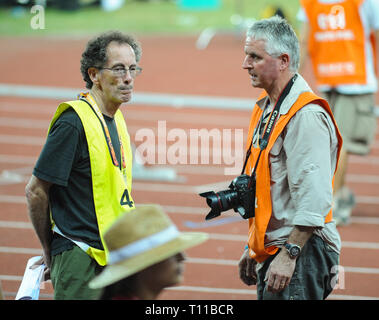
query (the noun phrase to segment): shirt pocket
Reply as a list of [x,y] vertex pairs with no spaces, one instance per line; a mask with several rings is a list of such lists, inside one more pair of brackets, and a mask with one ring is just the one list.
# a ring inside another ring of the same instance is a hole
[[270,168],[271,178],[275,183],[275,180],[282,177],[282,176],[286,175],[286,169],[284,164],[285,160],[285,155],[283,150],[283,141],[284,141],[282,136],[279,136],[275,142],[273,146],[270,151],[269,158]]
[[375,113],[375,109],[373,104],[367,104],[363,103],[357,105],[356,118],[356,124],[354,127],[354,131],[352,139],[357,143],[368,144],[372,143],[375,137],[375,133],[377,124]]

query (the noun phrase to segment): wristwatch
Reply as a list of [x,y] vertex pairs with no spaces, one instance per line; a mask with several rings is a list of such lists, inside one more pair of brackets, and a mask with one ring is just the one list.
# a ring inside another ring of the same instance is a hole
[[293,259],[297,258],[299,255],[301,251],[301,247],[295,244],[293,244],[286,242],[284,245],[284,246],[289,254],[290,258]]

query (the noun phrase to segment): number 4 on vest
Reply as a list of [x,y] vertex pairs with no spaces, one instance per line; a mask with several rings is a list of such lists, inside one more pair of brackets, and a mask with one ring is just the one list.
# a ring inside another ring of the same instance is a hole
[[133,207],[133,201],[130,200],[129,194],[127,189],[125,189],[123,194],[121,198],[120,204],[123,205],[128,205],[129,207]]

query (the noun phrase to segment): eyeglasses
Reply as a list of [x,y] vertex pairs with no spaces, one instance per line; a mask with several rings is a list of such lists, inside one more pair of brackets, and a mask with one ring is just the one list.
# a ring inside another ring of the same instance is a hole
[[115,66],[117,67],[110,68],[102,67],[98,67],[99,70],[106,69],[106,70],[110,70],[115,76],[120,77],[124,77],[127,73],[129,70],[131,77],[133,77],[134,78],[142,72],[142,68],[138,66],[133,66],[129,68],[127,68],[120,66]]

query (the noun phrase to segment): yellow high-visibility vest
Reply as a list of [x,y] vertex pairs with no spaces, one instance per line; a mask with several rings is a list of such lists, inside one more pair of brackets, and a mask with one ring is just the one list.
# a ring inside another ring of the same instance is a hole
[[106,265],[108,252],[103,239],[104,233],[114,220],[122,214],[135,208],[134,202],[131,195],[132,173],[132,151],[130,143],[130,139],[122,112],[119,109],[114,116],[123,147],[126,164],[126,168],[122,170],[113,164],[104,133],[101,122],[92,108],[84,101],[76,100],[62,103],[59,105],[50,125],[49,130],[62,113],[69,108],[73,108],[80,118],[83,125],[87,141],[90,160],[92,183],[92,189],[95,209],[101,242],[105,250],[96,249],[81,241],[74,240],[61,232],[52,219],[52,227],[53,231],[71,240],[93,258],[102,266]]

